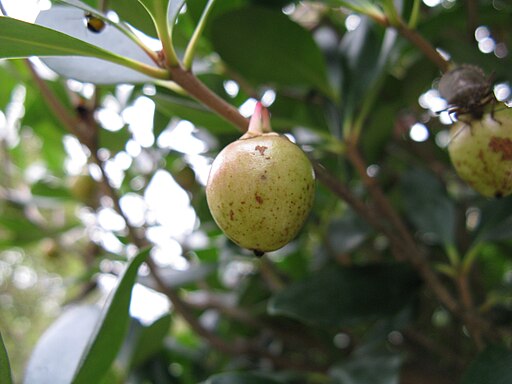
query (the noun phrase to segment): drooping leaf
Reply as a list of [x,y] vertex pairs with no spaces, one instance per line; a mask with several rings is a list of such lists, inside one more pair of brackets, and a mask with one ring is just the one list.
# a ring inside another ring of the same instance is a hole
[[321,270],[307,279],[298,282],[286,288],[278,293],[270,300],[268,308],[270,314],[289,316],[308,324],[320,326],[336,326],[353,324],[355,322],[369,320],[385,316],[392,315],[409,303],[414,296],[418,285],[418,278],[407,266],[400,264],[384,264],[349,268],[331,267]]
[[[84,24],[84,10],[68,6],[55,6],[48,10],[41,12],[36,19],[36,23],[71,36],[112,55],[139,62],[149,66],[155,65],[147,54],[132,40],[119,30],[108,24],[99,33],[90,32]],[[97,84],[138,83],[150,80],[148,76],[134,70],[118,64],[114,61],[110,62],[91,57],[52,57],[42,59],[51,69],[63,76],[85,82],[91,82]]]
[[429,236],[431,241],[447,245],[454,244],[455,216],[455,207],[453,201],[448,198],[442,184],[431,174],[418,169],[412,169],[403,175],[401,181],[401,196],[405,212],[407,216],[420,232]]
[[362,384],[398,384],[400,379],[400,368],[403,358],[401,355],[384,350],[368,350],[368,348],[362,348],[354,352],[349,360],[334,366],[329,373],[333,380],[333,384],[343,384],[347,383]]
[[330,248],[335,252],[339,254],[350,252],[352,251],[362,244],[367,238],[371,231],[368,225],[357,216],[351,212],[347,212],[343,217],[332,221],[329,226],[328,231],[328,239]]
[[171,322],[171,315],[167,314],[148,325],[143,325],[136,319],[132,319],[130,326],[129,332],[122,349],[120,353],[120,359],[123,363],[126,369],[135,368],[139,366],[145,362],[155,354],[162,349],[165,337],[168,334]]
[[211,39],[215,49],[226,63],[247,79],[257,83],[300,86],[313,88],[322,91],[328,95],[332,94],[327,78],[325,62],[320,50],[309,33],[282,13],[264,8],[250,6],[226,12],[213,20]]
[[481,218],[477,230],[477,241],[497,241],[509,239],[512,235],[512,198],[510,197],[486,202],[481,208]]
[[129,308],[133,286],[136,280],[138,268],[146,259],[149,253],[150,249],[146,249],[133,258],[130,262],[104,307],[100,318],[86,348],[75,373],[72,380],[74,384],[99,382],[101,378],[105,375],[116,356],[124,338],[129,322]]
[[142,4],[135,0],[128,1],[124,0],[111,0],[108,4],[120,17],[124,21],[141,31],[150,36],[156,36],[155,28],[152,20],[150,16],[142,5]]
[[392,29],[387,29],[383,34],[381,28],[377,26],[368,17],[361,17],[361,21],[358,27],[353,30],[349,31],[344,35],[339,48],[342,64],[342,73],[341,78],[342,84],[340,92],[342,96],[344,113],[348,115],[354,115],[356,109],[360,107],[362,101],[367,101],[368,93],[373,92],[377,90],[376,85],[378,81],[383,75],[388,63],[390,53],[395,41],[397,33]]
[[486,383],[499,384],[507,384],[512,382],[512,351],[503,346],[491,345],[478,355],[466,371],[462,380],[462,384],[482,384]]
[[74,372],[79,363],[82,354],[89,340],[93,333],[101,312],[97,306],[91,305],[83,305],[67,308],[44,333],[39,340],[30,357],[25,373],[24,384],[36,383],[47,384],[67,384],[71,383]]
[[87,56],[94,57],[123,65],[133,66],[134,62],[118,54],[111,52],[68,35],[42,26],[3,16],[0,16],[0,58],[20,58],[32,56]]
[[230,373],[224,373],[215,375],[206,380],[203,384],[266,384],[280,384],[280,382],[264,376],[260,374],[253,373],[237,372]]
[[2,337],[0,333],[0,383],[8,384],[12,384],[12,376],[11,371],[8,354],[4,344]]

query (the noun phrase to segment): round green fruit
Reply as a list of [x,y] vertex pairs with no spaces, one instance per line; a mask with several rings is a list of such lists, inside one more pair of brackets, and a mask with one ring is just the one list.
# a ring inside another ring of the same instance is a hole
[[224,148],[213,162],[206,188],[207,202],[214,219],[227,237],[240,246],[252,250],[257,254],[276,250],[284,246],[294,238],[303,225],[313,204],[315,181],[313,168],[309,160],[302,150],[288,139],[275,133],[266,133],[256,136],[243,137]]
[[481,120],[475,120],[470,123],[459,121],[451,127],[451,137],[448,149],[451,160],[458,175],[480,194],[490,197],[502,197],[512,193],[512,109],[500,107],[493,113],[486,113]]

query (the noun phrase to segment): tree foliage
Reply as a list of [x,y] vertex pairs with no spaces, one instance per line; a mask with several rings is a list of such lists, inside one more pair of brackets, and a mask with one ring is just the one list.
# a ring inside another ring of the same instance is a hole
[[[497,99],[509,98],[512,6],[505,1],[399,1],[133,0],[89,1],[55,1],[34,20],[23,21],[9,16],[13,8],[1,5],[0,35],[0,382],[38,383],[322,383],[389,384],[425,382],[475,384],[511,382],[512,291],[512,199],[482,197],[457,175],[447,154],[452,120],[436,87],[442,74],[454,65],[468,63],[480,66],[492,79]],[[209,165],[220,150],[244,132],[257,99],[270,109],[274,131],[289,134],[312,160],[318,185],[313,210],[298,237],[281,249],[258,258],[227,240],[208,211],[204,190]]]

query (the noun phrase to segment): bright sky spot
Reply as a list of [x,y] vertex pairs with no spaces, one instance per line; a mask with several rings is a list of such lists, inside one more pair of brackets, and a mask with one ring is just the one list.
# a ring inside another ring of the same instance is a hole
[[157,145],[161,148],[166,148],[189,154],[198,154],[203,153],[208,149],[206,144],[203,140],[199,140],[194,134],[197,130],[195,126],[190,122],[185,120],[181,120],[176,123],[175,121],[170,123],[164,131],[158,136]]
[[245,117],[249,117],[253,114],[257,101],[256,99],[252,98],[251,98],[247,100],[239,107],[239,112]]
[[420,123],[415,123],[410,129],[409,134],[410,138],[414,141],[419,142],[423,142],[427,140],[429,136],[429,132],[427,128],[424,124]]
[[154,174],[145,191],[144,196],[151,212],[157,223],[163,226],[167,237],[181,238],[186,234],[190,233],[195,228],[196,218],[195,211],[190,205],[190,200],[188,195],[175,181],[168,171],[160,170]]
[[264,106],[267,107],[271,106],[274,102],[276,98],[276,93],[274,90],[270,89],[269,89],[265,91],[261,98],[261,101]]
[[122,231],[125,227],[125,223],[122,217],[115,212],[112,208],[103,208],[97,213],[98,224],[104,229],[108,231]]
[[228,95],[232,97],[236,97],[237,96],[239,91],[239,87],[238,83],[232,80],[228,80],[223,83],[224,89]]
[[70,135],[65,135],[63,141],[64,147],[68,156],[65,161],[65,168],[68,174],[72,175],[76,175],[81,173],[83,168],[87,162],[87,156],[80,142],[75,137]]
[[496,97],[499,101],[504,101],[509,99],[511,95],[511,89],[508,83],[499,83],[494,86],[494,93]]
[[429,7],[434,7],[442,3],[442,0],[423,0],[423,3]]
[[146,97],[138,97],[131,106],[126,108],[122,113],[123,119],[129,124],[129,128],[133,135],[135,141],[139,143],[141,147],[148,147],[152,146],[154,142],[153,127],[153,118],[155,107],[154,101]]
[[133,226],[138,227],[142,226],[145,222],[145,218],[147,210],[147,205],[143,197],[137,194],[133,193],[127,193],[120,198],[120,202],[121,208],[125,214],[129,222]]
[[352,31],[356,29],[360,24],[361,22],[361,18],[359,15],[355,14],[350,14],[345,20],[345,26],[348,31]]
[[439,113],[447,108],[447,102],[440,96],[439,92],[435,89],[431,89],[424,93],[419,97],[418,101],[421,107],[428,109],[435,113]]

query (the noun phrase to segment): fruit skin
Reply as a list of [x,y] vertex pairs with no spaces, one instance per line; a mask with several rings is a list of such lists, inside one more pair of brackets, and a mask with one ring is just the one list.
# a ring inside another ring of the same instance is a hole
[[206,188],[207,201],[211,212],[218,225],[233,242],[258,254],[279,249],[294,238],[304,223],[313,204],[315,183],[314,171],[308,158],[301,149],[285,137],[274,133],[266,133],[252,137],[243,137],[224,148],[213,162]]
[[464,122],[457,122],[451,129],[451,139],[448,149],[451,160],[459,176],[480,194],[490,197],[502,197],[512,193],[512,108],[504,108],[500,105],[493,114],[487,112],[481,120],[474,120],[470,125]]

